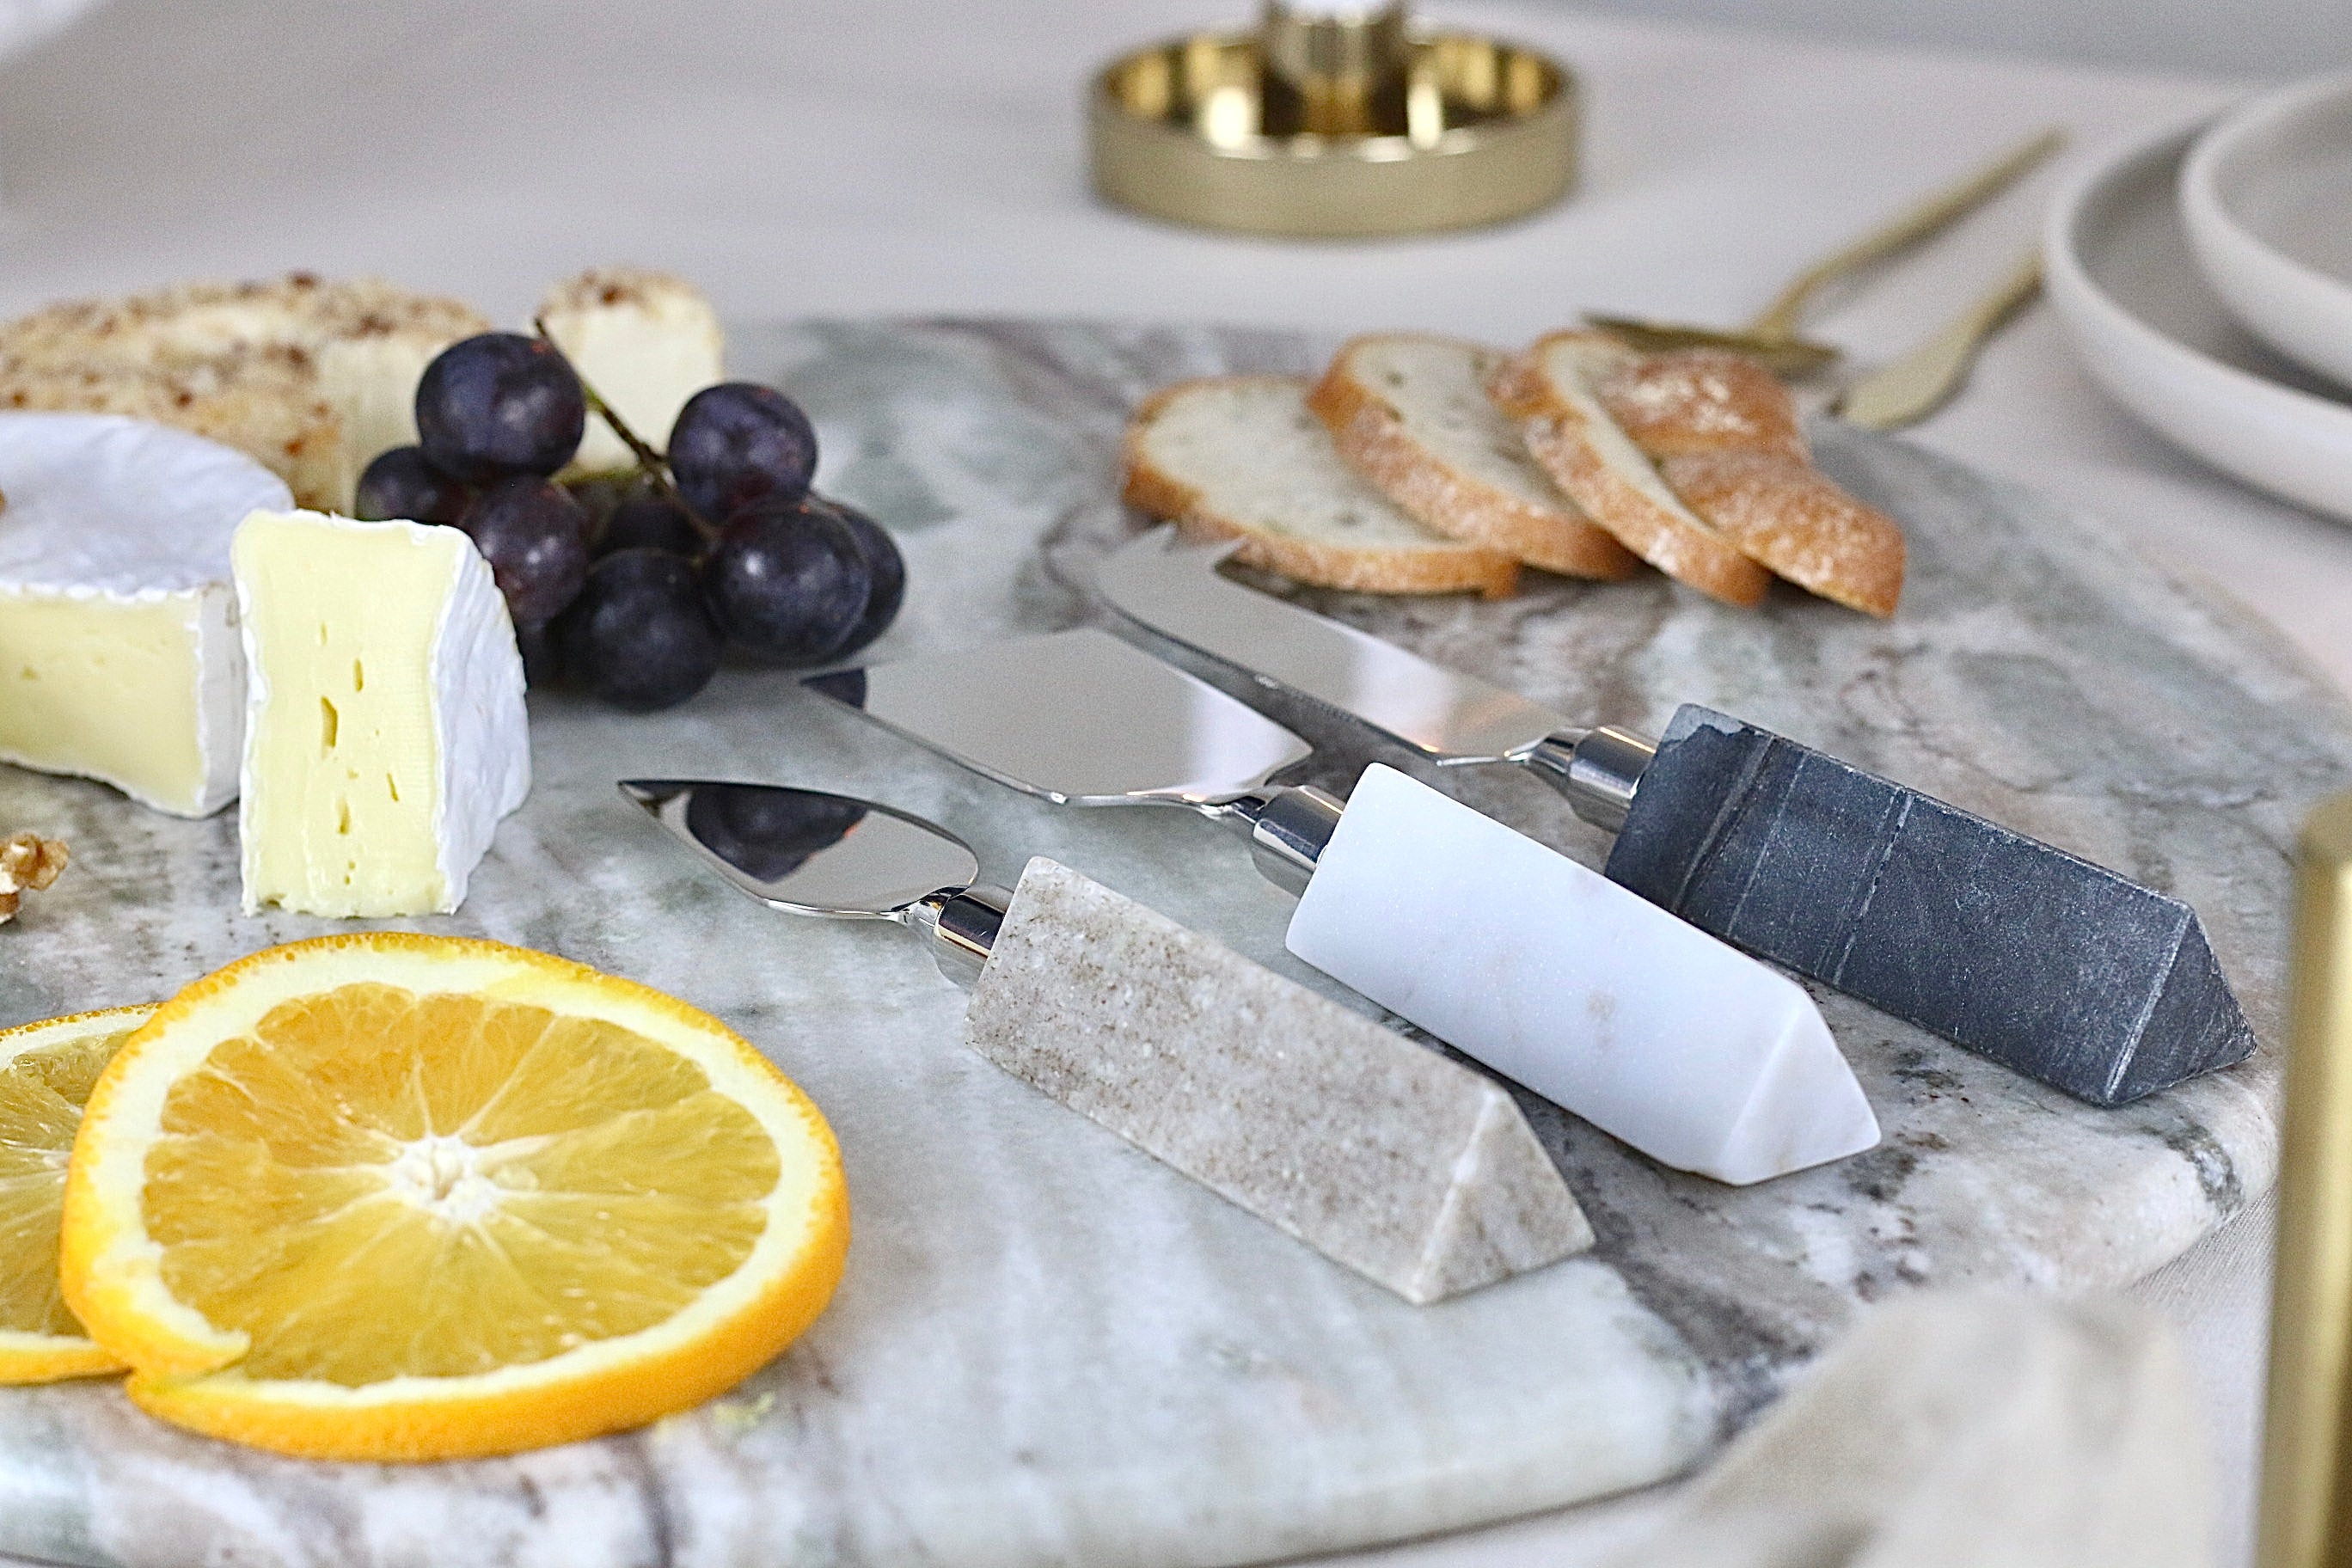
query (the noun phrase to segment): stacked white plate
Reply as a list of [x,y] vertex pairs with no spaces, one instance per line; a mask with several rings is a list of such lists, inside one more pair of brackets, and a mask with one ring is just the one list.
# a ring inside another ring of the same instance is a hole
[[2352,521],[2352,73],[2304,83],[2252,100],[2212,120],[2169,129],[2123,149],[2081,174],[2058,198],[2045,241],[2049,297],[2092,375],[2133,414],[2184,448],[2259,488]]

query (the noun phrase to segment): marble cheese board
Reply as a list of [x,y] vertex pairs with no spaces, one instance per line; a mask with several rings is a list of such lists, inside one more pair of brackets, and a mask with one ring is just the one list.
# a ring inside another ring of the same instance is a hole
[[[0,1391],[0,1552],[79,1564],[547,1565],[1223,1564],[1267,1560],[1450,1529],[1642,1486],[1688,1467],[1750,1416],[1870,1300],[1963,1282],[2071,1290],[2116,1286],[2160,1266],[2259,1194],[2272,1179],[2289,846],[2308,805],[2352,782],[2352,711],[2252,620],[2163,576],[2096,526],[1895,440],[1822,426],[1822,466],[1907,525],[1913,579],[1889,625],[1780,589],[1759,613],[1726,609],[1654,577],[1600,587],[1537,576],[1505,603],[1305,595],[1313,605],[1574,715],[1656,728],[1681,700],[1713,704],[2122,869],[2196,905],[2265,1046],[2249,1064],[2117,1111],[2083,1107],[1835,995],[1817,993],[1886,1131],[1877,1151],[1742,1191],[1661,1170],[1539,1102],[1529,1112],[1601,1237],[1594,1253],[1436,1307],[1412,1308],[1255,1221],[991,1067],[961,1044],[963,995],[887,928],[789,921],[709,879],[613,790],[629,773],[750,778],[851,791],[940,820],[973,842],[996,881],[1045,853],[1328,993],[1281,948],[1290,901],[1248,868],[1245,847],[1184,814],[1063,811],[973,779],[798,690],[787,673],[732,668],[683,709],[632,719],[558,692],[531,694],[536,788],[499,835],[458,916],[406,923],[539,946],[674,991],[738,1026],[812,1093],[841,1135],[856,1231],[837,1300],[799,1345],[729,1396],[642,1432],[501,1460],[403,1468],[284,1461],[152,1424],[105,1383]],[[821,483],[892,523],[909,560],[908,605],[873,658],[1101,619],[1084,589],[1089,562],[1131,532],[1112,478],[1124,413],[1153,387],[1187,374],[1312,368],[1333,345],[1286,332],[1048,322],[838,322],[738,331],[731,365],[803,398],[824,442]],[[0,1024],[158,997],[232,956],[332,922],[238,912],[234,812],[194,823],[146,813],[100,786],[0,768],[0,824],[68,837],[76,863],[0,940]],[[1607,844],[1538,782],[1509,768],[1433,773],[1343,719],[1304,704],[1275,711],[1319,748],[1307,781],[1343,789],[1368,760],[1391,762],[1597,866]]]

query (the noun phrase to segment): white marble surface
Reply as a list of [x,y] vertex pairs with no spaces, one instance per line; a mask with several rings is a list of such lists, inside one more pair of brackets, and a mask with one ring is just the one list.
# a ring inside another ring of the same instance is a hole
[[[2239,88],[2222,80],[2110,74],[2016,59],[1772,41],[1487,0],[1443,5],[1444,15],[1504,26],[1572,58],[1591,93],[1590,180],[1576,201],[1539,219],[1486,234],[1355,247],[1291,247],[1171,231],[1095,206],[1082,190],[1075,86],[1094,59],[1193,19],[1157,0],[1045,0],[1017,7],[942,7],[919,0],[812,0],[783,16],[743,0],[677,0],[656,26],[634,0],[355,7],[321,0],[123,0],[5,68],[0,86],[0,309],[194,274],[266,274],[296,264],[393,273],[519,317],[548,280],[587,262],[629,256],[688,270],[738,316],[1043,310],[1355,329],[1417,325],[1514,342],[1585,305],[1728,319],[1755,309],[1792,266],[2026,127],[2063,116],[2084,146],[2222,103]],[[1922,443],[2081,507],[2262,611],[2339,682],[2352,682],[2352,532],[2252,494],[2175,454],[2103,402],[2036,310],[1993,345],[1968,391],[1916,434]],[[2188,1336],[2204,1386],[2226,1489],[2224,1562],[2245,1560],[2267,1263],[2267,1208],[2262,1206],[2141,1289]],[[1935,326],[2026,243],[2053,173],[1827,311],[1821,328],[1870,363]],[[1376,1554],[1389,1568],[1496,1568],[1587,1562],[1645,1525],[1653,1508],[1643,1498]]]

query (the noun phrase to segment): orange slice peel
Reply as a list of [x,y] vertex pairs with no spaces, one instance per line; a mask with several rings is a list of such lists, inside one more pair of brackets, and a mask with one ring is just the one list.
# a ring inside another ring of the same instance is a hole
[[0,1031],[0,1384],[29,1384],[121,1372],[126,1364],[89,1338],[64,1303],[59,1287],[58,1242],[68,1160],[88,1096],[101,1069],[127,1037],[152,1014],[152,1005],[79,1014]]
[[60,1258],[64,1298],[98,1344],[131,1366],[131,1396],[151,1413],[192,1429],[285,1453],[320,1458],[421,1459],[509,1452],[635,1426],[719,1394],[774,1357],[817,1318],[838,1283],[848,1240],[848,1205],[837,1145],[817,1108],[738,1034],[670,996],[542,953],[467,939],[367,931],[270,948],[187,987],[131,1036],[91,1090],[66,1184]]

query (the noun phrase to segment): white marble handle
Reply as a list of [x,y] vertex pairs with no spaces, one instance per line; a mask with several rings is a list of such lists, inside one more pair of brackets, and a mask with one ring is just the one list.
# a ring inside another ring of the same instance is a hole
[[1286,938],[1290,952],[1463,1051],[1667,1164],[1733,1184],[1752,1183],[1864,1151],[1879,1141],[1875,1116],[1811,1000],[1795,983],[1579,864],[1391,768],[1367,768],[1301,900]]

